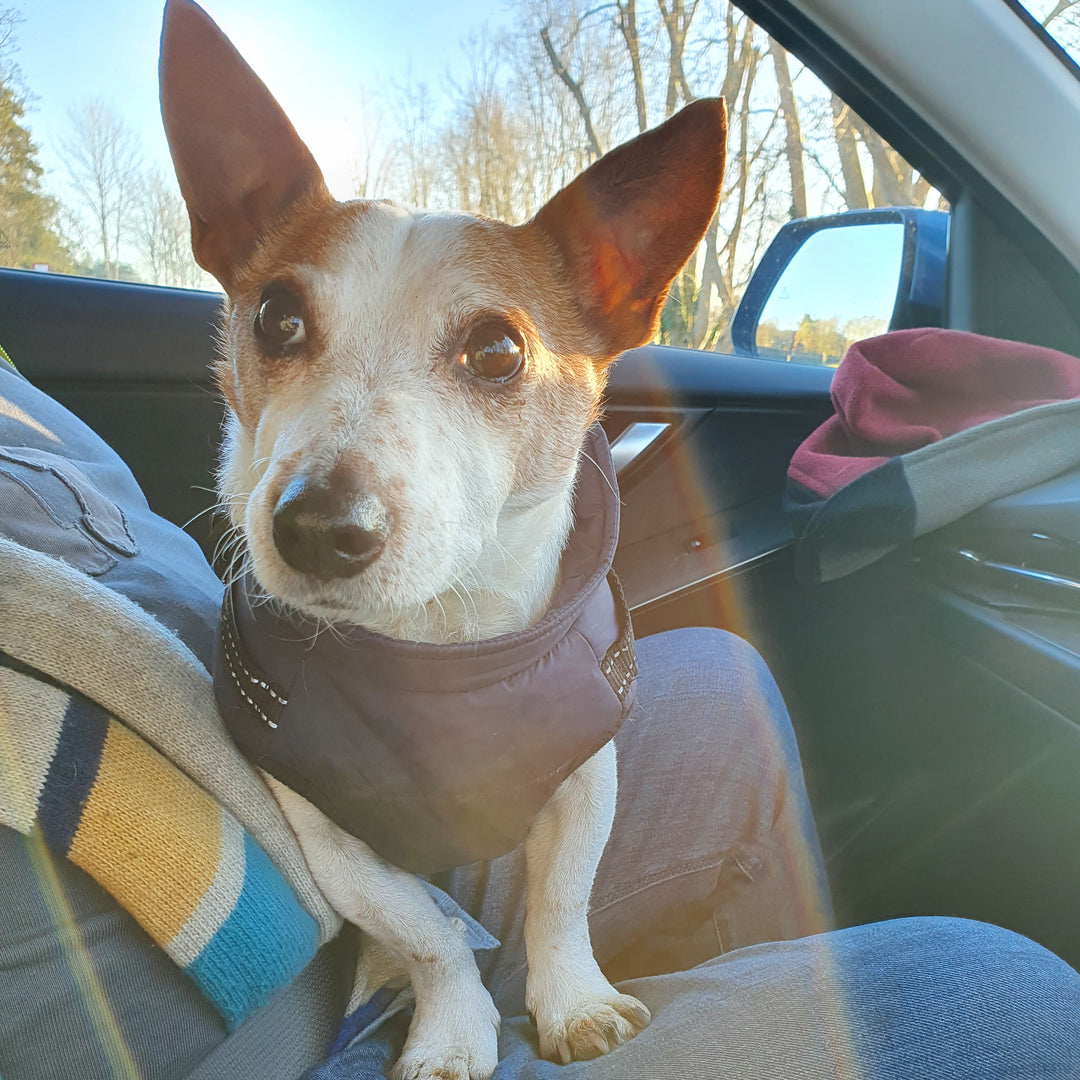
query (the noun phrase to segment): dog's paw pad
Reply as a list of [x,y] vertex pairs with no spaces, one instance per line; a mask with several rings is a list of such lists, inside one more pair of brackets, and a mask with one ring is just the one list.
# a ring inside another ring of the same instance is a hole
[[550,1026],[540,1033],[541,1054],[547,1059],[564,1064],[577,1060],[589,1060],[610,1052],[645,1028],[652,1018],[649,1011],[639,1000],[627,995],[619,995],[613,999],[589,1003],[575,1010],[563,1018],[562,1023]]

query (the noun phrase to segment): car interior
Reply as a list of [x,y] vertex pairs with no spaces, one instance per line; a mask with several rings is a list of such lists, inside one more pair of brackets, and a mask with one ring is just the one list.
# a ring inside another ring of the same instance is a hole
[[[841,926],[920,913],[983,919],[1027,935],[1079,967],[1080,818],[1080,472],[991,504],[837,582],[809,586],[794,577],[794,537],[782,505],[787,465],[800,442],[831,414],[832,367],[651,345],[624,354],[612,371],[604,421],[618,465],[623,514],[617,561],[638,637],[679,626],[716,625],[744,635],[763,653],[784,694],[794,721]],[[946,196],[949,208],[944,302],[940,325],[1080,353],[1080,76],[1046,48],[1006,0],[859,0],[740,0],[743,9],[860,114]],[[208,376],[220,297],[209,293],[0,269],[0,342],[27,377],[86,421],[129,463],[155,511],[190,530],[212,558],[217,535],[211,508],[222,409]]]

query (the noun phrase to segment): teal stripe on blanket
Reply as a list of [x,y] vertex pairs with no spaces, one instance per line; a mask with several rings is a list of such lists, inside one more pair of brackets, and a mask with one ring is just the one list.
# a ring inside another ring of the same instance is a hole
[[314,919],[305,912],[282,877],[263,852],[245,832],[244,839],[244,882],[235,907],[186,971],[222,1015],[231,1030],[268,1001],[278,989],[290,982],[313,958],[317,949],[317,927]]

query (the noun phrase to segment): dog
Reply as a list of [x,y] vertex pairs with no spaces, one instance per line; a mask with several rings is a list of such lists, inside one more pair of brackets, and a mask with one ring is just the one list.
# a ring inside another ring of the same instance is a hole
[[[261,587],[285,606],[332,625],[351,624],[406,642],[482,641],[534,625],[551,602],[571,526],[575,479],[586,432],[599,416],[608,367],[619,353],[652,338],[669,284],[693,252],[716,211],[723,173],[726,119],[722,100],[701,100],[593,164],[524,225],[513,226],[469,215],[422,212],[383,201],[335,202],[313,158],[272,96],[214,23],[192,0],[167,0],[160,65],[162,118],[191,224],[194,256],[227,292],[216,378],[228,407],[219,480],[221,497]],[[438,910],[417,878],[380,858],[288,786],[267,778],[328,902],[403,965],[417,1004],[394,1076],[400,1080],[484,1080],[496,1069],[499,1017],[461,934]],[[527,995],[543,1055],[561,1063],[603,1054],[636,1035],[651,1019],[644,1005],[610,985],[593,957],[586,915],[594,874],[611,828],[616,794],[616,754],[610,741],[563,781],[536,817],[525,842]]]

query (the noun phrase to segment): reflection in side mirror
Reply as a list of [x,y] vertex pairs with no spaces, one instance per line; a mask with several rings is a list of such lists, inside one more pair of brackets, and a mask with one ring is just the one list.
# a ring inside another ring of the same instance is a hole
[[735,354],[836,366],[852,342],[892,330],[921,326],[941,326],[945,316],[945,275],[949,214],[904,206],[876,210],[850,211],[832,216],[790,221],[780,229],[752,276],[733,319],[730,332]]
[[809,236],[782,272],[766,302],[755,331],[756,352],[762,357],[837,365],[852,342],[888,331],[901,274],[904,238],[901,223],[877,223],[858,228],[823,229]]

